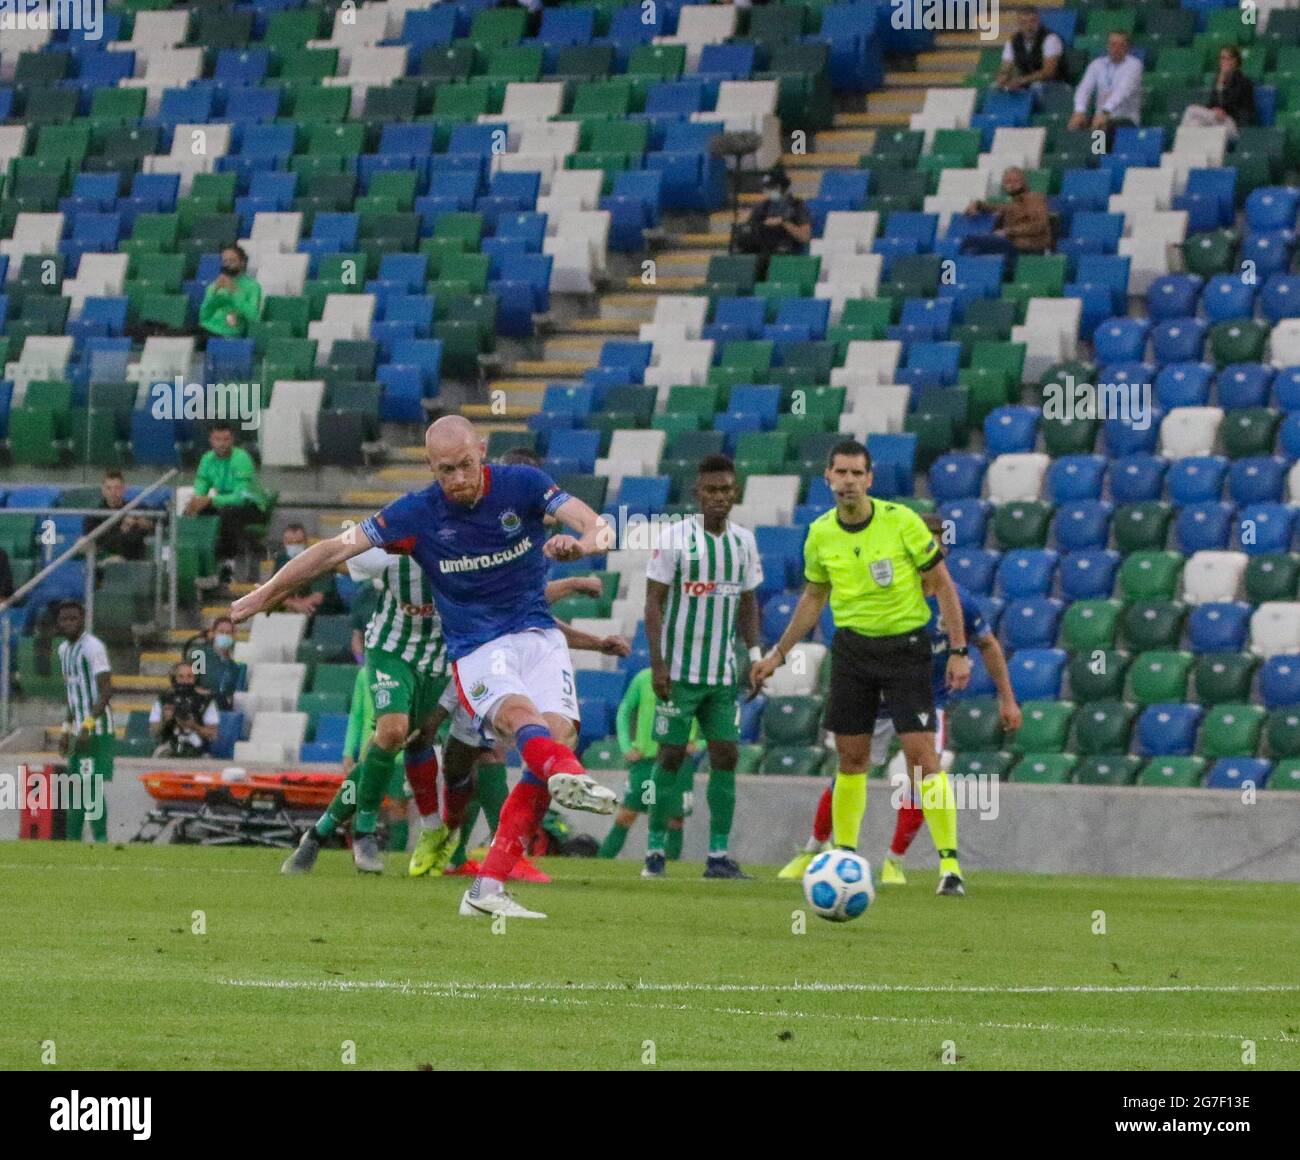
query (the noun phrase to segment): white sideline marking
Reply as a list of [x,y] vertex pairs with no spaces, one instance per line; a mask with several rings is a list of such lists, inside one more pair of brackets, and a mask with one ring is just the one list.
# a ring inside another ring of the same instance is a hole
[[[577,998],[569,995],[547,996],[546,991],[628,992],[724,991],[794,992],[887,990],[928,993],[949,988],[854,984],[741,985],[617,983],[547,984],[528,983],[440,984],[425,982],[362,981],[258,980],[225,979],[223,985],[257,989],[335,991],[386,990],[438,999],[477,1000],[488,998],[571,1007],[697,1012],[701,1009],[685,1003],[619,1003]],[[980,1028],[1007,1031],[1028,1031],[1063,1034],[1240,1041],[1244,1036],[1238,1033],[1080,1026],[1053,1023],[978,1021],[944,1018],[811,1012],[794,1010],[759,1010],[731,1007],[712,1007],[704,1009],[713,1014],[766,1018],[818,1019],[834,1022]],[[1125,992],[1162,990],[1247,992],[1256,991],[1297,991],[1300,986],[1282,985],[1274,987],[1097,988],[967,988],[974,993],[1022,993],[1028,990],[1082,991],[1088,993]],[[1252,1035],[1255,1041],[1294,1044],[1296,1037]]]
[[226,979],[224,985],[284,989],[360,990],[366,989],[412,991],[438,990],[451,994],[466,991],[519,992],[576,992],[609,991],[740,993],[817,993],[982,994],[1111,994],[1214,993],[1255,994],[1300,992],[1300,984],[1218,985],[1066,985],[1026,986],[973,985],[927,985],[872,983],[712,984],[707,983],[597,982],[558,984],[531,982],[459,982],[433,983],[421,981],[277,980]]
[[0,863],[0,870],[20,871],[33,870],[65,872],[74,871],[98,873],[127,871],[166,874],[209,874],[246,875],[255,874],[265,876],[264,872],[250,868],[182,866],[162,866],[135,864],[106,865],[102,864],[17,863],[13,864]]

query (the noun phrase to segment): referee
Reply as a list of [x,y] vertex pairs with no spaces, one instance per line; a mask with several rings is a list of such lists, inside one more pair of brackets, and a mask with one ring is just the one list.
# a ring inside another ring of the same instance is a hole
[[882,700],[887,703],[940,860],[939,894],[964,894],[957,854],[956,806],[950,779],[941,769],[934,739],[935,715],[926,590],[935,595],[949,636],[947,683],[955,691],[968,685],[971,670],[960,600],[938,544],[919,515],[903,505],[870,499],[872,471],[870,454],[862,444],[848,439],[831,449],[825,474],[837,506],[811,523],[805,543],[805,589],[782,636],[770,652],[750,668],[750,685],[757,691],[785,661],[792,647],[812,632],[829,598],[836,628],[831,648],[831,683],[825,725],[835,736],[839,766],[832,797],[833,839],[837,847],[855,851],[866,806],[871,737]]

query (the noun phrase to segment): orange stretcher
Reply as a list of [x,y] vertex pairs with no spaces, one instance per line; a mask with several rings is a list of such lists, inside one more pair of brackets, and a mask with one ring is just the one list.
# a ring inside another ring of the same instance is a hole
[[[344,780],[341,772],[306,772],[246,773],[236,778],[226,778],[221,770],[193,771],[164,771],[139,775],[153,803],[133,840],[222,845],[248,845],[292,847],[330,802]],[[385,797],[378,834],[382,842],[387,832],[386,819],[404,817],[405,803]]]

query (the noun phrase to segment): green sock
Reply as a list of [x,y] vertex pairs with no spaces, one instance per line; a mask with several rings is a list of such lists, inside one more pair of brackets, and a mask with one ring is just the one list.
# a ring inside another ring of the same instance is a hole
[[388,847],[389,851],[404,852],[407,848],[409,841],[409,823],[404,820],[394,824],[391,828],[389,838]]
[[665,852],[666,858],[671,861],[677,861],[681,860],[684,833],[684,829],[668,829],[667,834]]
[[323,840],[328,838],[351,818],[356,809],[358,782],[361,767],[358,763],[346,777],[324,812],[315,824],[314,829],[317,837]]
[[712,856],[726,854],[733,821],[735,806],[735,770],[713,769],[709,775],[707,797],[710,813],[710,842],[709,851]]
[[476,775],[476,793],[492,834],[496,832],[501,809],[508,795],[507,768],[503,762],[479,765]]
[[464,864],[468,859],[468,850],[469,838],[476,824],[481,808],[478,798],[474,795],[467,804],[461,828],[459,843],[449,862],[450,868],[456,868]]
[[372,742],[361,763],[358,778],[354,834],[370,834],[374,832],[385,791],[393,774],[398,753],[391,753]]
[[600,846],[597,857],[604,859],[614,859],[620,853],[625,843],[630,828],[614,823]]
[[666,847],[667,829],[677,774],[663,768],[661,764],[656,762],[652,772],[654,799],[650,804],[649,817],[649,831],[647,841],[647,853],[663,853]]

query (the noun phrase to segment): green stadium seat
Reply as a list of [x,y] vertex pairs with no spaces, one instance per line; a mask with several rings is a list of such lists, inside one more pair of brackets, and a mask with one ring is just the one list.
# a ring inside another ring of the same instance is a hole
[[826,750],[819,746],[782,745],[769,748],[764,752],[757,773],[812,777],[820,776],[827,755]]
[[1144,600],[1127,605],[1121,617],[1121,632],[1128,647],[1135,652],[1157,649],[1176,649],[1180,641],[1187,608],[1179,602]]
[[1125,554],[1141,551],[1160,551],[1164,549],[1168,538],[1168,530],[1173,518],[1173,507],[1169,504],[1159,500],[1121,505],[1116,511],[1111,525],[1117,548]]
[[1192,692],[1195,702],[1209,706],[1218,704],[1247,701],[1258,661],[1250,655],[1234,653],[1208,653],[1197,657],[1192,676]]
[[1297,597],[1297,592],[1300,587],[1300,556],[1293,553],[1280,554],[1263,554],[1250,557],[1244,575],[1244,588],[1246,600],[1255,605],[1271,601],[1294,601]]
[[1224,453],[1232,459],[1272,455],[1274,449],[1277,429],[1281,419],[1280,412],[1264,407],[1234,410],[1227,413],[1220,427],[1220,437]]
[[1151,650],[1137,655],[1129,667],[1128,676],[1131,699],[1142,705],[1182,702],[1186,696],[1188,676],[1193,662],[1192,653],[1167,650]]
[[959,700],[951,704],[946,716],[946,726],[952,747],[958,752],[973,751],[994,751],[999,750],[1004,736],[996,701],[992,698],[971,698]]
[[1129,738],[1136,713],[1136,706],[1119,701],[1097,701],[1081,706],[1074,719],[1075,745],[1076,752],[1082,756],[1095,755],[1121,755],[1127,753]]
[[1052,514],[1051,505],[1040,501],[1012,501],[999,505],[993,518],[993,531],[999,545],[1005,550],[1024,548],[1041,548],[1046,545]]
[[1142,758],[1131,755],[1120,755],[1098,756],[1085,756],[1074,769],[1075,782],[1080,785],[1103,786],[1126,786],[1134,784],[1137,777],[1139,768],[1142,764]]
[[1256,756],[1266,711],[1262,706],[1248,703],[1226,703],[1209,707],[1204,716],[1199,737],[1198,752],[1210,761],[1223,757]]
[[1127,600],[1146,599],[1172,600],[1176,594],[1184,563],[1181,553],[1170,551],[1136,551],[1126,557],[1119,571],[1120,591]]
[[1011,771],[1010,781],[1017,784],[1062,785],[1068,784],[1078,759],[1074,753],[1052,753],[1048,754],[1027,754],[1020,759]]
[[986,752],[955,752],[949,774],[954,779],[965,777],[981,777],[1005,780],[1015,759],[1012,754],[1004,751],[990,751]]
[[1264,727],[1264,737],[1269,755],[1274,758],[1300,758],[1300,706],[1289,706],[1276,709],[1268,714]]
[[1022,704],[1023,723],[1012,739],[1011,747],[1013,752],[1021,754],[1063,753],[1067,746],[1071,722],[1076,708],[1074,703],[1066,701],[1031,701]]
[[1137,785],[1145,787],[1192,788],[1201,785],[1205,772],[1205,759],[1197,756],[1152,757],[1142,768],[1137,779]]
[[1070,690],[1073,700],[1081,704],[1117,700],[1122,696],[1130,661],[1128,654],[1101,647],[1074,654],[1068,664]]
[[820,735],[822,704],[821,698],[796,696],[770,697],[764,709],[762,719],[763,735],[769,744],[775,746],[814,746]]
[[1286,758],[1276,762],[1269,783],[1269,790],[1290,791],[1300,790],[1300,758]]

